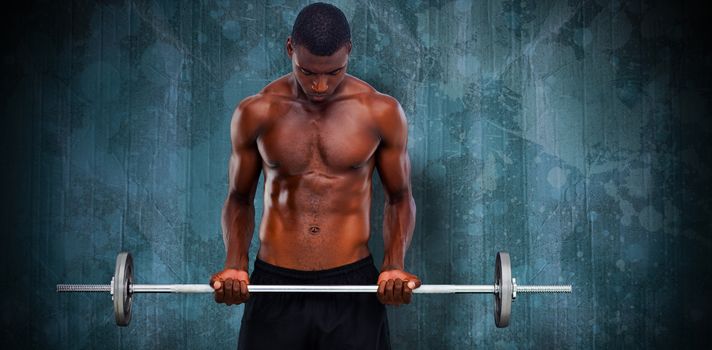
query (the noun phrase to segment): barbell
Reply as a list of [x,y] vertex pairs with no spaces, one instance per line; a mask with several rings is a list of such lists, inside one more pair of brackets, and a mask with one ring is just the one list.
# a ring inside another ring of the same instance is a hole
[[[120,252],[116,259],[115,273],[109,285],[85,284],[57,284],[56,288],[57,292],[107,292],[111,294],[114,306],[115,322],[120,326],[127,326],[131,319],[132,298],[134,293],[211,293],[215,290],[209,284],[135,284],[133,280],[133,260],[131,254],[127,252]],[[496,326],[500,328],[507,327],[510,319],[512,301],[516,299],[518,293],[572,293],[572,285],[517,285],[516,279],[511,276],[511,266],[509,254],[505,252],[498,252],[496,256],[494,284],[484,285],[422,285],[412,292],[418,294],[486,293],[494,294],[495,307],[494,316]],[[293,293],[320,293],[324,292],[347,293],[377,293],[378,285],[248,285],[248,292],[255,293],[288,292]]]

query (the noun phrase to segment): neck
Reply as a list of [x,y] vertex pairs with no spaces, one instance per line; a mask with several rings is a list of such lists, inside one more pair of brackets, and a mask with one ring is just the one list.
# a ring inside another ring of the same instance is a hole
[[323,101],[319,102],[314,102],[310,100],[294,76],[295,72],[291,72],[288,77],[288,81],[292,94],[295,99],[302,101],[316,107],[328,105],[332,101],[340,97],[344,93],[344,89],[346,84],[347,75],[336,88],[333,93],[330,97]]

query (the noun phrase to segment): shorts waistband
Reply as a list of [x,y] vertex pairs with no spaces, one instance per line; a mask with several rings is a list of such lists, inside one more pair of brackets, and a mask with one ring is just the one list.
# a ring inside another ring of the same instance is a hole
[[372,254],[360,260],[341,266],[329,269],[312,271],[291,269],[273,265],[256,258],[254,264],[255,270],[261,270],[286,277],[306,280],[310,280],[326,278],[337,276],[345,274],[368,267],[374,266]]

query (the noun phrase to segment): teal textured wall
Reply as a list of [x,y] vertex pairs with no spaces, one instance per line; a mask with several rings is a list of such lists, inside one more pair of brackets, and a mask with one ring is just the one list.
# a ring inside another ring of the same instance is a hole
[[[644,1],[336,1],[352,25],[354,47],[349,72],[399,100],[407,114],[414,195],[418,209],[416,230],[406,266],[426,283],[490,284],[496,250],[510,251],[518,283],[572,283],[575,293],[568,296],[529,295],[516,299],[510,328],[494,328],[491,295],[417,296],[411,305],[389,309],[394,349],[549,348],[668,348],[680,345],[710,347],[710,303],[703,296],[712,292],[712,201],[709,196],[712,161],[710,149],[710,51],[704,43],[702,16],[692,5]],[[304,1],[117,1],[36,2],[4,13],[2,57],[2,138],[4,198],[1,219],[4,232],[2,320],[3,342],[10,347],[164,349],[235,348],[243,306],[216,305],[210,296],[136,295],[132,323],[127,329],[114,326],[110,296],[54,293],[55,283],[109,283],[116,253],[126,249],[134,254],[136,280],[145,283],[204,283],[221,265],[224,255],[219,216],[226,192],[230,115],[236,104],[291,68],[283,44]],[[381,261],[382,189],[375,178],[371,248]],[[258,195],[257,214],[263,209]]]

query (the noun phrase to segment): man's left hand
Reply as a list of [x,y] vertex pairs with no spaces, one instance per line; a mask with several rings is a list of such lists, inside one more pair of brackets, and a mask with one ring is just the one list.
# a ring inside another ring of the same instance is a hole
[[414,275],[399,269],[390,269],[381,272],[378,279],[378,287],[379,285],[377,296],[379,301],[384,304],[392,305],[410,304],[412,297],[412,290],[420,287],[421,283],[420,279]]

